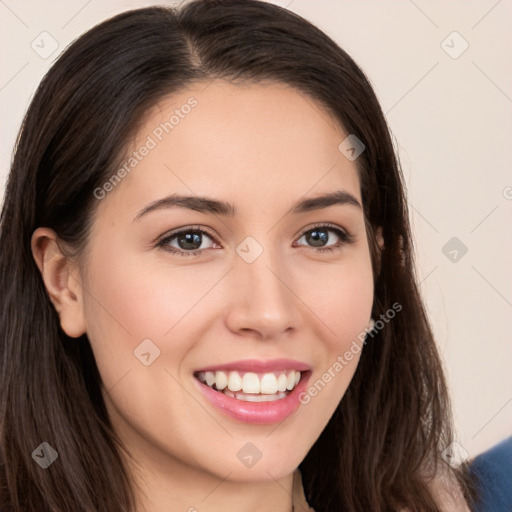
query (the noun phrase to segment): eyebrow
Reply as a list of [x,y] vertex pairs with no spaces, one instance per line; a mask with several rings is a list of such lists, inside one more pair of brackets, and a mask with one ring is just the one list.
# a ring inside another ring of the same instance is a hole
[[[214,214],[229,217],[235,216],[237,212],[236,207],[231,203],[206,197],[196,196],[186,196],[174,194],[173,195],[157,200],[149,204],[145,207],[135,216],[134,221],[138,220],[145,215],[153,211],[175,207],[188,209],[207,214]],[[303,199],[297,202],[288,212],[294,214],[303,213],[321,209],[336,205],[351,205],[362,209],[362,206],[356,197],[350,193],[345,191],[336,191],[315,197]]]

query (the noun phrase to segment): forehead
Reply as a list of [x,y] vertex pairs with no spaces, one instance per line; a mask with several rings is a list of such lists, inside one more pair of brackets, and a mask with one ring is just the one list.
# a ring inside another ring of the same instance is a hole
[[220,80],[196,84],[165,98],[146,114],[125,156],[123,178],[108,197],[110,203],[117,196],[123,196],[124,205],[140,206],[141,202],[153,200],[173,192],[202,195],[213,195],[254,209],[292,201],[302,196],[339,189],[348,190],[360,200],[359,181],[355,163],[347,159],[337,148],[347,135],[318,102],[286,85],[273,83],[237,85]]

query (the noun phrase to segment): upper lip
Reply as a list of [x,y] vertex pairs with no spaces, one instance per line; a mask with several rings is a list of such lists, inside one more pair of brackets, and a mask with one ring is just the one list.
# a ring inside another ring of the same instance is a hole
[[239,371],[246,372],[263,373],[287,370],[307,371],[311,368],[309,365],[303,362],[291,359],[280,358],[282,359],[263,360],[249,359],[236,361],[203,367],[195,371],[202,372],[210,371],[212,372],[225,370],[230,371]]

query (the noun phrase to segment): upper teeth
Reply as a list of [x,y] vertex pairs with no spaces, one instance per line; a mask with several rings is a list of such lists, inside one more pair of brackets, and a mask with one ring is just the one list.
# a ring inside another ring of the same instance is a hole
[[226,388],[233,392],[243,391],[243,393],[260,394],[274,394],[278,392],[291,391],[300,382],[301,372],[294,370],[284,372],[259,374],[248,372],[242,375],[236,371],[226,372],[222,371],[210,372],[199,372],[198,376],[199,380],[206,383],[209,387],[213,387],[214,383],[219,392]]

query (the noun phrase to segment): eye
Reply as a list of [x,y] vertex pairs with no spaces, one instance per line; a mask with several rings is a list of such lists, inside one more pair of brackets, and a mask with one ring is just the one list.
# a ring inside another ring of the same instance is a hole
[[[305,239],[306,241],[315,252],[321,253],[340,249],[345,245],[353,243],[354,239],[349,233],[335,226],[324,224],[315,226],[304,233],[298,241]],[[332,238],[334,239],[334,244],[330,245],[327,245]],[[329,233],[334,233],[335,237],[332,237]]]
[[[156,246],[179,256],[199,256],[207,249],[216,247],[220,247],[213,236],[203,229],[197,226],[190,226],[171,233],[160,240]],[[341,249],[345,245],[353,243],[354,239],[352,235],[338,227],[326,224],[315,226],[302,234],[298,241],[299,243],[303,238],[315,252],[322,253]],[[212,243],[206,247],[202,247],[206,239]],[[334,243],[328,244],[334,237]]]
[[205,240],[206,239],[212,241],[215,246],[214,237],[204,230],[194,226],[177,231],[166,236],[158,242],[157,246],[162,248],[167,251],[182,256],[198,256],[205,250],[214,246],[210,245],[209,247],[201,247]]

